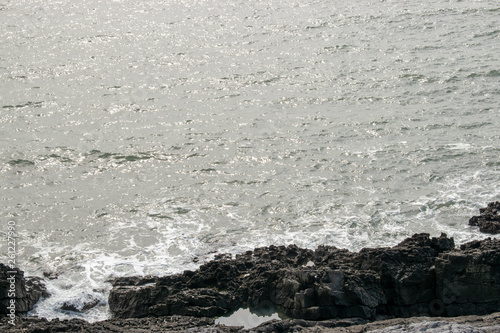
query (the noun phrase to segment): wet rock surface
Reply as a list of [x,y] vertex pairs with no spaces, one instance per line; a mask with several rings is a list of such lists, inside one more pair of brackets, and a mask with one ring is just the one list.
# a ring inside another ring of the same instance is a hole
[[182,316],[174,316],[172,317],[151,318],[129,319],[125,320],[115,319],[92,323],[77,319],[67,320],[53,320],[39,319],[30,317],[20,318],[16,319],[15,325],[11,325],[4,319],[0,321],[0,332],[15,332],[40,333],[63,332],[88,333],[115,332],[133,332],[137,333],[160,332],[236,332],[240,329],[225,327],[218,329],[214,324],[214,319],[206,318],[197,318]]
[[16,268],[11,268],[1,263],[0,264],[0,317],[12,312],[11,311],[11,300],[15,307],[15,314],[18,315],[26,314],[28,311],[32,310],[37,301],[42,297],[47,297],[48,295],[43,282],[40,278],[35,277],[27,279],[24,276],[24,272]]
[[488,239],[480,241],[473,241],[463,245],[459,249],[455,249],[439,256],[436,261],[436,289],[437,297],[443,310],[442,314],[448,316],[456,316],[472,314],[484,314],[499,311],[500,299],[500,240]]
[[420,317],[388,319],[371,322],[357,318],[336,320],[314,321],[291,319],[280,321],[271,321],[251,329],[244,329],[240,327],[232,327],[216,325],[214,319],[182,316],[155,317],[122,319],[110,319],[102,322],[90,323],[77,319],[60,321],[56,320],[49,321],[30,317],[17,318],[14,326],[7,322],[7,318],[0,319],[0,332],[13,333],[23,332],[34,333],[70,332],[79,333],[113,333],[122,332],[145,333],[153,332],[226,333],[242,333],[251,332],[260,333],[293,332],[357,333],[368,332],[377,333],[408,332],[422,332],[479,333],[495,333],[500,331],[500,312],[483,316],[467,316],[451,318],[435,317]]
[[[21,310],[28,311],[43,293],[42,283],[37,280],[25,280],[21,271],[16,270],[20,308],[13,326],[6,315],[0,322],[0,331],[5,332],[247,332],[369,332],[373,330],[380,332],[395,332],[404,328],[408,332],[424,329],[445,330],[452,332],[498,332],[500,327],[500,313],[481,316],[464,316],[472,314],[481,315],[500,311],[500,240],[488,239],[470,242],[455,249],[453,239],[443,235],[433,239],[427,234],[417,234],[393,247],[363,250],[357,253],[324,245],[315,250],[301,249],[295,246],[261,248],[238,255],[232,260],[229,255],[221,255],[218,259],[201,266],[199,270],[165,277],[128,277],[114,280],[109,302],[116,318],[91,324],[77,319],[66,321],[40,319],[20,316]],[[274,320],[249,330],[215,324],[215,317],[245,306],[267,306],[277,306],[292,319]],[[2,295],[6,293],[9,286],[2,284]],[[3,272],[9,269],[2,265]],[[445,316],[460,316],[451,319]]]
[[[115,318],[92,324],[78,319],[66,321],[40,319],[24,316],[41,297],[48,297],[42,278],[25,278],[23,272],[0,264],[0,332],[251,332],[396,332],[401,331],[500,332],[500,239],[487,239],[469,242],[456,248],[453,239],[443,234],[439,237],[431,237],[427,234],[416,234],[393,247],[363,249],[356,253],[330,246],[320,246],[316,250],[302,249],[294,245],[263,247],[237,255],[221,254],[195,271],[162,277],[124,277],[113,280],[108,302]],[[275,308],[290,318],[267,322],[249,330],[216,324],[215,318],[245,307],[256,309]],[[490,221],[497,218],[499,202],[495,202],[481,210],[481,216]],[[16,316],[14,325],[8,315],[12,291],[15,291]],[[70,308],[72,303],[64,304],[68,311],[79,310]]]
[[469,221],[469,225],[474,226],[478,226],[481,232],[493,234],[497,234],[500,233],[500,202],[492,202],[487,205],[487,207],[480,209],[480,216],[473,216]]
[[227,255],[203,265],[196,271],[186,271],[181,274],[157,278],[149,277],[121,278],[114,280],[109,299],[110,308],[117,318],[179,315],[201,317],[221,316],[242,307],[256,307],[268,304],[278,307],[289,317],[317,321],[335,318],[360,318],[373,321],[377,316],[398,317],[485,314],[500,310],[500,256],[498,252],[500,241],[489,239],[468,243],[455,250],[453,239],[443,234],[433,239],[427,234],[417,234],[391,248],[364,249],[357,253],[324,245],[315,250],[303,249],[293,246],[275,246],[260,248],[238,255],[233,260]]

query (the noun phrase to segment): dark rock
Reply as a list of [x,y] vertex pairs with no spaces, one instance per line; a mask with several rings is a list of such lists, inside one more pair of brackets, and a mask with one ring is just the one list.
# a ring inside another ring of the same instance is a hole
[[58,273],[54,272],[50,272],[46,271],[48,272],[43,272],[43,275],[46,279],[53,280],[58,278]]
[[22,315],[33,309],[33,307],[38,300],[42,297],[49,297],[45,287],[45,286],[40,278],[35,277],[26,279],[24,276],[24,272],[16,268],[12,268],[0,263],[0,315],[4,315],[10,313],[9,307],[11,303],[15,303],[15,315]]
[[436,259],[436,265],[437,297],[442,303],[440,315],[454,316],[475,314],[480,315],[491,313],[499,310],[500,304],[500,240],[485,239],[481,241],[476,241],[466,244],[460,248],[443,254]]
[[77,303],[76,305],[74,302],[68,301],[64,302],[60,308],[60,309],[64,311],[68,311],[80,313],[83,313],[95,307],[101,303],[101,301],[97,299],[93,299],[87,300],[87,301],[81,304]]
[[469,221],[469,225],[474,226],[478,226],[481,232],[487,233],[494,234],[500,233],[500,202],[492,202],[487,205],[487,207],[480,209],[480,216],[473,216]]
[[30,317],[18,318],[15,325],[11,325],[5,318],[0,319],[0,332],[13,333],[23,332],[32,333],[45,333],[66,332],[79,333],[83,332],[88,333],[113,333],[124,332],[147,333],[184,332],[215,332],[234,333],[242,330],[234,327],[216,326],[213,319],[207,318],[199,318],[180,316],[173,316],[171,317],[163,317],[137,318],[124,320],[118,319],[110,319],[105,321],[90,323],[79,319],[65,320],[60,320],[56,319],[49,321],[46,319],[42,319]]
[[373,271],[380,277],[380,283],[387,301],[380,306],[377,313],[400,317],[407,317],[424,314],[428,314],[428,306],[435,297],[435,272],[433,267],[435,259],[439,254],[454,248],[453,238],[447,238],[444,233],[438,238],[430,238],[428,234],[418,234],[405,240],[393,248],[371,249],[362,249],[358,255],[354,256],[352,263],[358,271],[368,270]]
[[[500,263],[496,252],[500,244],[499,240],[488,240],[465,244],[459,249],[454,249],[454,240],[443,234],[433,239],[427,234],[418,234],[391,248],[364,249],[357,253],[326,246],[319,247],[316,251],[301,249],[296,246],[270,246],[241,254],[232,259],[230,255],[220,255],[218,259],[203,265],[196,272],[188,271],[181,274],[157,278],[121,278],[114,280],[109,299],[110,310],[119,318],[178,315],[201,316],[219,316],[245,306],[253,307],[270,302],[290,317],[316,321],[334,318],[362,318],[372,320],[379,316],[407,317],[423,315],[437,315],[482,314],[500,310]],[[462,295],[451,300],[447,298],[450,289]]]
[[[374,328],[387,327],[392,332],[400,325],[419,322],[425,327],[432,327],[431,318],[420,320],[423,316],[449,316],[480,315],[500,311],[500,240],[490,239],[469,242],[455,249],[453,239],[443,234],[433,239],[427,234],[417,234],[392,247],[368,249],[355,253],[333,247],[321,246],[315,251],[294,246],[273,246],[255,249],[236,256],[222,255],[215,260],[203,265],[197,270],[164,277],[126,277],[113,280],[113,288],[109,297],[109,304],[116,318],[92,324],[81,320],[64,321],[17,317],[13,327],[6,316],[0,320],[0,332],[125,332],[247,332],[241,328],[215,325],[213,318],[244,307],[276,308],[288,315],[290,319],[265,323],[251,330],[253,332],[364,332]],[[0,263],[0,303],[5,315],[9,301],[10,273],[15,275],[16,314],[27,313],[41,296],[47,296],[40,278],[25,279],[22,271],[10,269]],[[466,317],[468,327],[480,327],[495,333],[500,327],[500,314],[483,317]],[[388,321],[382,325],[382,319],[396,317],[414,318]],[[455,327],[446,321],[440,318],[441,327]],[[65,310],[80,310],[68,303]]]
[[467,316],[451,318],[436,317],[432,318],[426,317],[398,318],[373,321],[368,321],[360,318],[334,319],[322,321],[308,321],[300,319],[289,319],[281,321],[270,321],[251,329],[244,329],[240,327],[231,327],[214,324],[214,319],[179,316],[120,319],[113,319],[92,323],[77,319],[67,320],[59,320],[55,319],[50,321],[42,318],[24,317],[17,320],[15,325],[10,324],[7,317],[0,318],[0,333],[16,333],[20,332],[37,333],[73,332],[78,333],[114,333],[123,332],[146,333],[182,332],[219,333],[274,333],[278,332],[327,333],[347,333],[380,332],[415,332],[419,331],[432,332],[481,332],[495,333],[500,331],[500,312],[485,316]]

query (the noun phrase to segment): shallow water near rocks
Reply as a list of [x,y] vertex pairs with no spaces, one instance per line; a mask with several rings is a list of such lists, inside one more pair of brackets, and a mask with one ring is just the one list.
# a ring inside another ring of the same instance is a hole
[[[444,231],[458,243],[485,238],[466,222],[490,201],[500,200],[500,88],[499,4],[497,0],[349,1],[201,1],[145,0],[87,1],[25,0],[0,3],[0,151],[1,221],[15,221],[18,243],[16,263],[28,275],[43,276],[45,272],[58,277],[46,282],[53,296],[40,302],[31,314],[49,318],[79,317],[92,321],[110,318],[106,303],[112,277],[139,275],[165,275],[194,269],[219,253],[240,253],[260,246],[293,244],[311,249],[324,244],[356,251],[364,247],[392,246],[415,233],[427,232],[436,237]],[[100,305],[78,314],[64,312],[64,304],[80,308],[96,300]],[[6,239],[7,228],[0,229],[1,239]],[[8,259],[3,246],[0,261]]]
[[241,308],[226,316],[220,317],[216,319],[215,323],[224,325],[229,326],[242,326],[246,329],[248,329],[256,327],[263,323],[273,320],[280,320],[288,318],[287,316],[280,312],[279,313],[277,308],[271,304],[264,307],[249,308],[245,307]]

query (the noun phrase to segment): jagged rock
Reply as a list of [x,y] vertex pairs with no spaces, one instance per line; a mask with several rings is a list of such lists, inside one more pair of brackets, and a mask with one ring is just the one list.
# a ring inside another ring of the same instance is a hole
[[61,310],[74,312],[81,313],[85,312],[95,307],[101,303],[100,300],[96,299],[91,299],[81,304],[74,304],[73,302],[69,301],[64,302],[60,308]]
[[467,332],[496,333],[500,331],[500,312],[484,316],[470,316],[450,318],[436,317],[432,318],[426,317],[415,317],[404,319],[400,318],[381,320],[371,322],[359,318],[339,319],[320,321],[309,321],[298,319],[288,319],[281,321],[275,320],[261,324],[257,327],[249,329],[219,325],[215,325],[213,318],[200,318],[180,316],[119,319],[113,319],[92,323],[77,319],[67,320],[60,320],[56,319],[49,321],[43,318],[29,317],[18,318],[15,325],[10,324],[7,318],[0,318],[0,333],[17,333],[21,332],[36,333],[66,332],[105,333],[130,332],[139,333],[193,332],[246,333],[274,333],[279,332],[326,333],[348,333],[379,332],[420,332],[425,329],[425,333],[433,329],[438,332],[451,329],[449,332],[463,333]]
[[486,233],[495,234],[500,233],[500,202],[492,202],[487,205],[487,207],[480,209],[480,216],[473,216],[469,221],[469,225],[474,226],[479,226],[480,231]]
[[0,318],[0,332],[4,333],[17,333],[21,332],[34,333],[45,333],[66,332],[79,333],[83,332],[88,333],[112,333],[123,332],[146,333],[187,332],[215,332],[234,333],[242,330],[235,327],[215,326],[214,319],[208,318],[199,318],[180,316],[174,316],[172,317],[160,317],[138,318],[122,320],[123,319],[113,319],[92,323],[80,319],[64,320],[54,319],[50,321],[43,318],[29,317],[17,318],[15,325],[9,324],[5,318]]
[[[321,320],[333,318],[359,318],[372,319],[380,315],[403,317],[426,315],[481,313],[500,311],[500,303],[493,300],[498,299],[500,284],[497,261],[495,253],[500,241],[492,240],[466,244],[460,249],[454,249],[454,240],[443,234],[433,239],[427,234],[417,234],[390,248],[364,249],[357,253],[322,245],[316,251],[290,246],[273,246],[257,249],[235,256],[225,255],[216,260],[203,265],[196,272],[186,271],[181,274],[157,278],[120,278],[113,281],[114,286],[109,296],[109,305],[115,316],[121,318],[151,316],[185,315],[196,316],[218,316],[245,306],[254,307],[269,301],[290,317],[311,320]],[[449,274],[454,274],[453,286],[464,296],[446,304],[446,285],[450,280]],[[469,295],[483,295],[474,289],[481,289],[486,293],[492,293],[487,298],[480,296],[473,298]],[[468,304],[461,312],[456,309],[461,304]],[[476,279],[477,284],[465,283],[469,279]],[[471,310],[473,305],[483,310]],[[457,266],[454,262],[461,262],[463,266]],[[488,288],[483,287],[484,283],[490,283]]]
[[434,260],[440,254],[454,248],[453,238],[447,238],[444,233],[438,238],[430,238],[428,234],[417,234],[392,248],[372,249],[362,249],[359,254],[354,256],[352,263],[357,271],[369,270],[377,273],[380,278],[380,282],[387,300],[378,310],[377,313],[400,317],[408,317],[428,313],[428,306],[435,297],[435,283]]
[[[113,285],[108,301],[118,323],[121,318],[164,317],[175,315],[200,318],[220,316],[244,307],[272,305],[293,319],[268,326],[280,329],[297,326],[303,327],[354,322],[378,320],[383,317],[444,316],[480,315],[500,311],[500,240],[490,239],[469,242],[455,249],[454,240],[443,234],[432,239],[429,234],[416,234],[393,247],[363,249],[356,253],[330,246],[320,246],[316,250],[302,249],[294,245],[263,247],[237,255],[221,254],[195,271],[186,271],[180,274],[162,277],[123,277],[111,281]],[[25,279],[22,271],[0,264],[0,314],[7,314],[11,291],[15,291],[16,315],[30,311],[41,296],[47,296],[42,280],[38,278]],[[481,218],[490,221],[498,217],[498,201],[481,210]],[[72,311],[83,311],[96,305],[92,300],[83,310],[67,302],[61,309]],[[216,327],[189,327],[193,331],[220,330]]]
[[[421,316],[455,316],[469,314],[479,315],[500,310],[500,240],[488,239],[470,242],[455,249],[453,239],[443,235],[433,239],[427,234],[417,234],[390,248],[364,249],[357,253],[322,245],[316,250],[301,249],[296,246],[272,246],[249,251],[233,258],[227,254],[202,266],[198,270],[165,277],[126,277],[113,280],[113,287],[109,299],[110,308],[115,312],[115,318],[91,324],[80,320],[63,321],[16,317],[16,327],[11,324],[7,316],[0,320],[0,331],[54,332],[58,331],[113,332],[125,331],[144,332],[249,332],[240,328],[215,325],[213,317],[245,306],[270,305],[277,307],[293,318],[281,321],[271,321],[251,330],[255,332],[295,331],[310,332],[360,332],[387,327],[388,332],[412,323],[422,323],[413,327],[459,327],[448,320],[432,321]],[[29,310],[43,292],[43,283],[38,279],[25,280],[22,271],[16,270],[16,297],[17,313]],[[497,332],[500,328],[500,313],[486,317],[456,317],[462,328],[473,328],[480,332]],[[10,287],[6,282],[9,269],[0,263],[0,298],[4,301]],[[383,318],[416,316],[411,319],[395,319],[382,323]]]
[[474,241],[463,245],[458,249],[443,254],[437,258],[436,263],[437,298],[441,301],[441,309],[444,315],[451,316],[468,315],[472,314],[481,315],[494,312],[499,310],[500,302],[500,240],[493,240],[489,238],[481,241]]
[[11,304],[15,304],[15,309],[14,313],[17,315],[25,314],[32,309],[36,302],[42,297],[47,297],[48,294],[41,279],[35,277],[27,279],[24,276],[24,272],[16,268],[11,268],[1,263],[0,264],[0,315],[11,313]]

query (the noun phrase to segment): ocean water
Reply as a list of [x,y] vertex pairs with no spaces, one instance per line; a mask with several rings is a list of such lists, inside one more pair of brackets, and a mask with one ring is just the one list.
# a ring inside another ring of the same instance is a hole
[[[48,318],[81,318],[92,321],[108,318],[109,278],[131,275],[163,275],[194,269],[219,253],[236,253],[271,244],[295,244],[313,249],[322,243],[356,251],[364,247],[392,246],[414,233],[425,232],[437,237],[442,231],[455,238],[457,244],[486,237],[466,222],[490,201],[500,200],[500,3],[496,0],[459,1],[451,0],[262,1],[91,0],[83,2],[64,0],[0,0],[0,169],[2,244],[0,261],[7,262],[7,221],[15,221],[17,236],[16,262],[29,276],[50,276],[45,280],[52,296],[39,302],[31,314]],[[98,305],[79,313],[86,304]]]

